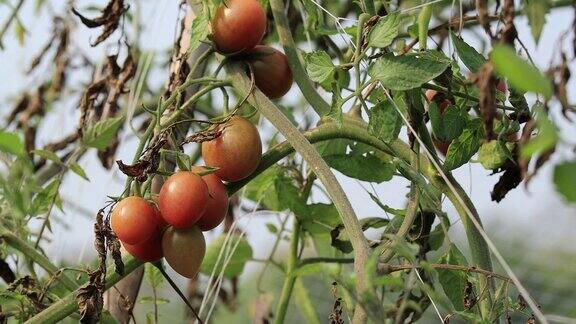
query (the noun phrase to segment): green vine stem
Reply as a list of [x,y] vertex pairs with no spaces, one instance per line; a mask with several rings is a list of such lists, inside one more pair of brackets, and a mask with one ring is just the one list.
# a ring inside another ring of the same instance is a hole
[[296,83],[300,89],[303,95],[317,113],[321,116],[327,114],[330,110],[330,106],[326,102],[315,90],[302,64],[293,38],[289,26],[288,19],[284,11],[285,6],[282,0],[270,0],[270,4],[274,18],[275,25],[280,41],[283,46],[286,55]]
[[294,218],[291,241],[290,242],[290,254],[286,264],[285,279],[277,306],[274,319],[274,324],[283,324],[285,318],[289,302],[295,282],[297,278],[295,271],[298,265],[298,245],[300,238],[300,223],[297,217]]
[[55,266],[52,262],[32,246],[25,241],[10,232],[4,232],[0,234],[0,239],[7,243],[8,245],[24,254],[27,257],[44,269],[49,275],[58,277],[58,279],[68,290],[73,291],[78,288],[78,284],[66,274],[61,272],[59,268]]
[[[264,95],[258,89],[248,99],[249,103],[258,109],[262,115],[266,117],[287,140],[309,165],[311,169],[318,177],[326,189],[338,211],[344,225],[350,237],[350,240],[355,252],[355,272],[357,276],[357,283],[358,293],[363,294],[365,287],[364,282],[365,266],[369,253],[369,249],[367,241],[363,234],[362,230],[354,211],[345,193],[327,164],[316,150],[298,129],[294,127],[285,115]],[[234,87],[240,92],[241,96],[245,96],[251,89],[251,83],[238,65],[229,65],[227,69],[232,81]],[[364,311],[358,308],[358,318],[363,318]]]
[[[69,316],[78,310],[78,304],[76,300],[79,290],[76,290],[36,315],[25,322],[27,324],[38,324],[55,323],[60,321]],[[128,257],[124,259],[124,274],[120,275],[116,273],[113,266],[108,267],[105,288],[107,290],[123,278],[141,266],[143,263],[132,257]]]

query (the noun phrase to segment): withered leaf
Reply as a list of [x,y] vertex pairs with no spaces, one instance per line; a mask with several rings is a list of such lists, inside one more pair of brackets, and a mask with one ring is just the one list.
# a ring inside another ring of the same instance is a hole
[[491,62],[486,62],[479,71],[477,82],[480,94],[479,95],[479,107],[487,136],[488,141],[496,138],[493,128],[493,123],[496,112],[496,102],[495,89],[497,81],[493,71],[493,67]]
[[91,19],[86,17],[81,14],[74,8],[72,8],[72,12],[80,19],[83,24],[89,28],[104,27],[102,33],[91,46],[96,46],[100,43],[108,38],[118,27],[122,16],[129,8],[129,6],[125,6],[123,0],[111,0],[101,12],[101,16]]
[[128,165],[123,163],[121,160],[117,160],[116,162],[121,172],[122,172],[128,176],[137,178],[141,177],[146,174],[145,173],[150,164],[150,162],[145,160],[138,161],[138,162],[132,165]]
[[79,292],[76,298],[78,305],[82,323],[98,323],[99,321],[103,306],[103,298],[104,286],[101,279],[103,276],[101,270],[96,270],[96,271],[89,273],[89,283],[85,286],[79,289]]

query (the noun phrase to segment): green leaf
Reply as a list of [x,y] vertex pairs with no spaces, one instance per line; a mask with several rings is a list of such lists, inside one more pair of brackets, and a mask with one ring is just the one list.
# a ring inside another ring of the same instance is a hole
[[35,195],[32,201],[29,213],[34,216],[41,215],[47,213],[50,209],[52,203],[58,204],[60,180],[54,180],[43,188],[42,191]]
[[538,44],[540,37],[541,33],[546,22],[546,14],[548,14],[550,8],[550,4],[548,0],[524,0],[524,10],[528,20],[534,40]]
[[518,56],[512,47],[505,45],[495,44],[491,56],[495,70],[498,75],[507,79],[510,85],[518,90],[543,94],[546,98],[551,98],[553,94],[552,82],[547,78],[535,67]]
[[457,106],[449,106],[442,114],[441,110],[435,102],[429,104],[429,114],[434,135],[438,139],[444,142],[448,142],[459,136],[462,132],[466,125],[466,117]]
[[10,154],[18,156],[25,154],[25,148],[23,142],[20,137],[17,133],[5,132],[0,129],[0,151]]
[[386,16],[379,19],[379,20],[370,32],[369,36],[368,45],[374,47],[383,48],[389,46],[392,42],[398,35],[401,21],[400,15],[395,12],[389,14]]
[[576,161],[571,161],[573,162],[568,162],[557,165],[554,170],[554,176],[553,174],[554,181],[557,191],[561,193],[567,201],[574,203],[576,202]]
[[449,171],[455,169],[468,162],[480,147],[482,136],[483,138],[483,127],[480,119],[476,119],[471,121],[463,131],[461,135],[452,142],[449,147],[444,165],[444,168]]
[[297,278],[294,285],[294,300],[298,301],[296,304],[303,318],[305,323],[310,324],[319,324],[321,323],[318,317],[317,310],[317,306],[313,302],[311,298],[309,293],[308,288],[304,283],[303,279]]
[[485,57],[479,53],[472,47],[465,42],[459,37],[454,33],[452,31],[451,36],[452,41],[457,52],[464,65],[472,72],[477,73],[480,69],[486,62]]
[[274,234],[278,233],[278,229],[274,224],[270,223],[266,223],[266,228],[267,226],[268,231]]
[[190,53],[197,49],[200,45],[202,41],[206,39],[210,31],[210,23],[206,13],[203,9],[202,11],[197,14],[192,23],[190,37],[190,45],[188,51]]
[[72,163],[71,165],[70,163],[69,169],[82,178],[88,181],[90,181],[85,171],[80,165],[76,163]]
[[386,100],[375,105],[369,112],[369,127],[368,129],[371,134],[384,141],[387,142],[397,139],[402,125],[402,119],[390,101]]
[[157,267],[150,263],[146,263],[145,266],[145,275],[146,281],[150,286],[154,288],[158,288],[164,281],[164,277],[160,271]]
[[433,59],[430,55],[423,55],[419,56],[411,55],[403,55],[399,56],[385,55],[375,62],[369,69],[369,74],[372,78],[377,79],[387,88],[394,90],[406,90],[416,88],[438,76],[448,67],[449,61]]
[[534,108],[534,111],[538,129],[538,133],[535,137],[531,138],[529,142],[522,146],[521,151],[521,155],[524,157],[529,157],[535,154],[547,151],[555,146],[559,139],[557,128],[550,120],[545,110],[539,105]]
[[478,158],[483,167],[488,170],[494,170],[498,168],[504,164],[508,158],[508,150],[504,147],[505,143],[501,143],[500,141],[496,140],[492,140],[492,141],[484,143],[480,148],[478,152]]
[[26,34],[27,31],[22,22],[19,18],[16,18],[15,23],[15,31],[16,37],[20,46],[23,46],[25,42],[25,38]]
[[[222,235],[216,239],[207,247],[206,254],[200,269],[201,272],[206,275],[210,275],[216,267],[214,272],[216,275],[220,274],[226,256],[230,257],[230,259],[224,271],[224,276],[228,278],[234,278],[241,274],[247,261],[252,259],[253,252],[251,247],[244,237],[240,237],[239,235],[234,234],[230,236],[227,246],[224,246],[226,235]],[[218,257],[222,248],[227,249],[223,252],[229,251],[229,253],[223,253],[217,265]],[[229,255],[234,247],[236,248],[231,257]]]
[[364,181],[379,183],[388,181],[392,178],[394,170],[393,164],[384,162],[375,155],[373,154],[362,155],[344,154],[338,155],[330,155],[324,157],[329,166],[349,177]]
[[123,121],[123,117],[118,117],[116,118],[111,118],[100,121],[91,126],[85,131],[82,141],[85,146],[95,148],[99,150],[102,150],[106,148],[112,140],[122,125]]
[[[439,281],[445,293],[452,303],[455,309],[459,311],[464,310],[464,292],[467,282],[466,274],[461,271],[456,271],[445,269],[437,269]],[[464,265],[463,266],[467,265],[466,259],[455,245],[451,244],[447,251],[437,262],[441,264]]]
[[333,204],[328,204],[318,203],[316,204],[312,204],[307,206],[307,214],[303,215],[297,215],[301,221],[302,226],[305,230],[313,235],[316,234],[326,233],[329,230],[337,226],[341,221],[339,214],[336,208]]
[[62,162],[61,160],[54,152],[46,150],[33,150],[32,153],[44,159],[49,160],[55,163],[61,164]]
[[319,83],[330,82],[334,80],[336,69],[330,57],[326,52],[321,51],[317,51],[305,55],[306,70],[311,80]]

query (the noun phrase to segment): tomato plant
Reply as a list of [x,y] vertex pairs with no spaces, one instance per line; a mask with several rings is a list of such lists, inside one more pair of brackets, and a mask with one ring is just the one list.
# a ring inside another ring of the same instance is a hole
[[[228,194],[226,188],[219,177],[215,173],[206,174],[201,176],[207,185],[209,196],[205,211],[200,219],[195,224],[203,231],[208,231],[218,226],[225,217],[228,210]],[[205,167],[194,166],[190,170],[198,174],[208,171]]]
[[[573,2],[562,0],[518,1],[443,1],[220,0],[208,1],[140,1],[110,0],[103,6],[80,6],[78,1],[1,1],[0,58],[11,82],[0,88],[2,103],[0,146],[0,322],[49,323],[76,321],[87,323],[168,323],[181,321],[203,323],[294,322],[411,323],[454,322],[471,323],[572,321],[575,295],[571,285],[576,270],[565,264],[575,256],[562,245],[541,247],[539,237],[569,242],[573,234],[562,218],[576,201],[576,145],[572,139],[576,110],[574,87],[574,45]],[[548,202],[553,202],[554,218],[539,215]]]
[[206,209],[209,199],[208,187],[201,177],[189,171],[181,171],[175,173],[167,179],[160,190],[159,201],[159,206],[162,217],[169,224],[177,228],[182,228],[194,225],[200,218]]
[[249,61],[253,71],[256,85],[265,95],[271,99],[277,99],[285,95],[290,89],[293,82],[293,78],[286,55],[270,46],[258,45],[251,52],[253,58]]
[[207,166],[219,168],[215,173],[223,180],[228,181],[238,181],[247,177],[256,169],[261,158],[262,150],[261,140],[257,128],[248,120],[239,116],[234,116],[224,123],[215,127],[221,133],[217,138],[202,143],[202,156]]
[[192,226],[187,228],[179,229],[170,226],[164,233],[162,240],[162,250],[167,263],[177,272],[181,275],[188,278],[194,278],[198,272],[205,254],[206,248],[205,240],[201,230],[197,226]]
[[212,37],[217,49],[222,52],[228,54],[251,50],[261,41],[265,33],[267,24],[266,13],[260,4],[258,0],[228,0],[219,6],[212,21]]
[[156,208],[141,197],[131,196],[121,200],[115,207],[111,217],[111,227],[120,240],[128,244],[136,244],[141,243],[149,239],[157,229],[158,225],[158,212]]

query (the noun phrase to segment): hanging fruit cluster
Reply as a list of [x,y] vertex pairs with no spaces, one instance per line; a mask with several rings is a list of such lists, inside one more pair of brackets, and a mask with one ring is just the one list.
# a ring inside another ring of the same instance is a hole
[[142,262],[157,262],[163,257],[174,270],[183,276],[191,278],[198,273],[204,257],[206,246],[202,231],[208,231],[218,226],[225,218],[228,208],[228,194],[223,181],[237,181],[248,177],[256,168],[260,162],[262,147],[257,128],[244,117],[233,116],[223,123],[215,126],[221,135],[210,141],[202,143],[202,155],[208,167],[194,166],[189,170],[176,172],[166,179],[155,202],[150,202],[138,196],[132,196],[122,199],[114,208],[111,218],[111,227],[127,251]]

